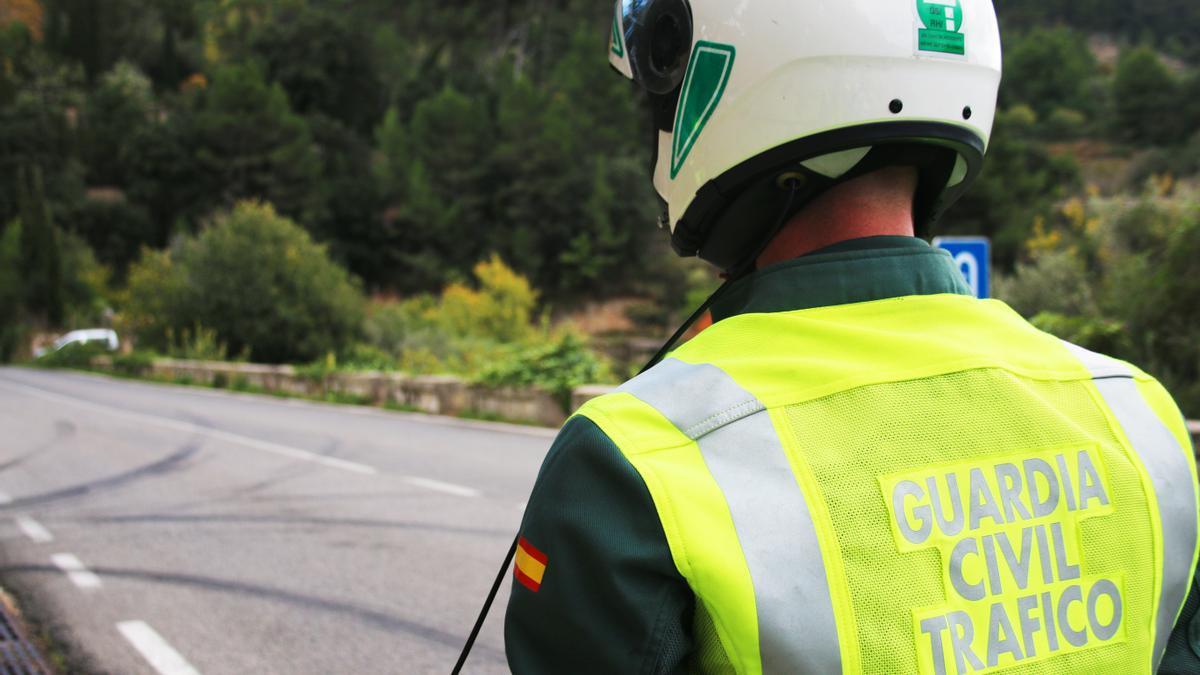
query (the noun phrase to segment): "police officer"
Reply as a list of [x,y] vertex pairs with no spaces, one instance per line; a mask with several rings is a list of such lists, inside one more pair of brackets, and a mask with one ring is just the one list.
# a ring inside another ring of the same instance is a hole
[[989,138],[1001,72],[1000,39],[991,0],[626,0],[618,3],[610,45],[610,61],[652,98],[658,132],[654,180],[676,250],[722,267],[734,280],[713,303],[714,325],[616,392],[590,402],[566,424],[545,461],[524,517],[505,629],[508,663],[516,673],[661,673],[683,671],[754,673],[1138,673],[1200,668],[1187,637],[1198,599],[1186,600],[1197,560],[1197,490],[1191,446],[1179,411],[1162,386],[1138,368],[1040,333],[1001,302],[972,299],[951,259],[916,237],[978,177]]

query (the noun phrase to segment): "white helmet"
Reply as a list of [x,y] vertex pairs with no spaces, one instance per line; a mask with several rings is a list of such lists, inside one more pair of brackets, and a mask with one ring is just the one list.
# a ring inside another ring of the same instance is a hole
[[609,53],[612,66],[646,90],[653,104],[657,135],[654,185],[665,206],[663,223],[671,228],[673,246],[680,255],[696,255],[728,270],[752,257],[787,204],[796,210],[833,185],[889,165],[917,166],[921,174],[914,214],[920,228],[928,225],[961,196],[980,172],[991,131],[1001,73],[1001,49],[996,14],[990,0],[617,0]]

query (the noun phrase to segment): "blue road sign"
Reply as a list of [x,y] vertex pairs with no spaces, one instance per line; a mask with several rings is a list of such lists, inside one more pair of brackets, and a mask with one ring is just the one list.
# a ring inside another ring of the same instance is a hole
[[976,297],[986,299],[990,297],[990,285],[991,249],[990,240],[985,237],[938,237],[933,240],[933,245],[950,253]]

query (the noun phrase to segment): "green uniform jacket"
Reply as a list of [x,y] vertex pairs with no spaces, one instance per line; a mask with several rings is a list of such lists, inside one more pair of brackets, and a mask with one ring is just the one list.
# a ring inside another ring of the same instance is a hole
[[[536,593],[527,584],[514,582],[505,622],[506,656],[514,673],[671,673],[692,670],[695,640],[692,634],[694,595],[676,568],[653,501],[642,479],[613,442],[590,420],[577,416],[566,424],[547,455],[528,504],[520,533],[546,562]],[[969,292],[949,256],[918,239],[903,237],[872,237],[839,244],[801,258],[767,268],[736,284],[713,310],[715,320],[746,313],[781,312],[907,296]],[[1200,674],[1200,592],[1195,581],[1170,642],[1160,673]]]

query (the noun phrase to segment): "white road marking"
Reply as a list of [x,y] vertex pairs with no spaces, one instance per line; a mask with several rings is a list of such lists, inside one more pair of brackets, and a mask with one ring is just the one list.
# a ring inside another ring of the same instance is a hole
[[198,671],[156,631],[142,620],[121,621],[116,626],[119,631],[160,675],[201,675]]
[[0,490],[0,505],[12,503],[13,499],[10,495]]
[[420,477],[409,476],[404,478],[404,481],[415,486],[452,495],[464,497],[479,497],[481,493],[473,488]]
[[244,446],[249,448],[342,470],[369,475],[377,474],[379,470],[370,466],[266,441],[260,440],[191,423],[164,417],[134,412],[44,390],[36,387],[4,381],[0,387],[19,390],[29,395],[52,401],[60,402],[100,412],[107,415],[120,417],[173,430],[204,435],[219,440]]
[[33,541],[39,543],[46,543],[54,541],[54,537],[50,531],[31,517],[24,515],[18,515],[15,520],[18,527]]
[[54,554],[51,559],[54,565],[67,574],[68,578],[80,589],[89,590],[98,588],[102,585],[99,577],[85,567],[83,563],[73,554],[66,553]]

